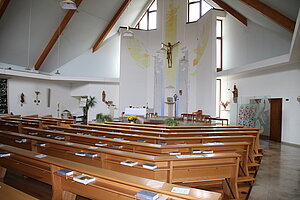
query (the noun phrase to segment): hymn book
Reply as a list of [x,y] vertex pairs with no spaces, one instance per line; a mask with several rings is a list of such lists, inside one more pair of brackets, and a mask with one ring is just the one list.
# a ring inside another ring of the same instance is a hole
[[74,181],[82,183],[86,185],[87,184],[96,180],[96,179],[97,178],[93,177],[83,174],[80,175],[75,177],[73,177],[73,179]]

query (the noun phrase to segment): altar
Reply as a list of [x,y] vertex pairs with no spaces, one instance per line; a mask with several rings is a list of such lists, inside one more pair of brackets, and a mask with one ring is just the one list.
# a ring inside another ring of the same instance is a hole
[[149,109],[145,108],[125,108],[125,116],[134,115],[138,116],[142,116],[146,117],[147,113],[151,113],[155,111],[154,110],[153,108],[147,108]]

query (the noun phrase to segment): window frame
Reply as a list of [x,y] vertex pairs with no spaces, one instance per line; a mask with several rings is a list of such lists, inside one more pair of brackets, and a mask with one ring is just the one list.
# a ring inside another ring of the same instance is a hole
[[[216,19],[216,32],[217,34],[217,21],[220,21],[221,23],[221,28],[220,33],[221,31],[221,36],[219,37],[216,35],[216,45],[219,40],[220,42],[220,66],[216,66],[216,68],[217,72],[218,72],[222,71],[223,65],[223,20],[219,19]],[[217,53],[216,54],[217,56]]]
[[[157,0],[154,0],[153,0],[151,4],[149,6],[145,12],[142,16],[137,23],[135,27],[136,29],[149,31],[150,30],[156,30],[157,28],[157,7],[156,10],[152,10],[150,11],[151,6],[153,5],[155,1],[156,1],[157,4]],[[150,14],[148,13],[154,13],[152,12],[156,12],[156,28],[154,29],[149,29],[149,16]],[[140,23],[145,16],[146,14],[147,16],[147,29],[141,29],[140,27]]]
[[219,115],[217,115],[217,117],[221,117],[221,107],[220,103],[222,98],[222,82],[221,81],[223,80],[219,79],[216,79],[216,84],[219,84],[219,91],[215,91],[218,92],[219,92],[219,102],[215,102],[218,103],[219,110],[218,114],[217,112],[215,113]]
[[[192,2],[189,1],[191,0],[187,0],[187,22],[185,23],[193,23],[198,21],[201,17],[205,15],[206,14],[202,15],[202,2],[205,1],[205,3],[206,3],[212,7],[213,10],[214,8],[211,4],[204,0],[199,0]],[[194,21],[190,21],[190,5],[193,4],[197,4],[195,3],[199,3],[199,19],[198,19]]]

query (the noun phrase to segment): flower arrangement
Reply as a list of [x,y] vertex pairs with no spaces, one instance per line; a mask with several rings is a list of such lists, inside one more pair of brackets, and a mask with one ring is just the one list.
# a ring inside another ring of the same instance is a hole
[[225,103],[222,101],[220,101],[220,105],[223,106],[223,107],[225,111],[227,107],[230,103],[230,101],[226,101]]
[[127,120],[130,122],[136,122],[137,120],[137,116],[135,115],[131,115],[127,117]]

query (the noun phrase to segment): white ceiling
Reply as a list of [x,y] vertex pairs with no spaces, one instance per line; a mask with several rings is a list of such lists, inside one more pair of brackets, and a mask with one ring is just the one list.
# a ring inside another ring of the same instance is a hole
[[[9,4],[0,22],[0,62],[7,63],[14,65],[27,67],[28,63],[28,48],[29,50],[29,66],[33,67],[48,42],[66,13],[59,5],[58,0],[12,0]],[[52,49],[41,67],[41,71],[50,72],[69,61],[80,55],[93,47],[93,46],[122,4],[125,0],[83,0],[76,13],[73,16],[63,32],[60,38]],[[109,34],[107,38],[113,35],[117,32],[119,26],[131,26],[149,0],[132,0],[128,7],[113,29]]]
[[[0,62],[26,67],[29,61],[29,66],[33,67],[48,42],[67,11],[61,9],[57,0],[12,0],[9,4],[5,12],[0,21]],[[60,38],[52,49],[42,66],[41,71],[50,72],[92,48],[94,44],[111,20],[124,1],[125,0],[83,0],[78,10],[71,19]],[[251,21],[278,33],[291,37],[292,34],[257,11],[238,0],[222,0],[242,14]],[[107,37],[108,38],[117,33],[119,26],[133,26],[136,19],[140,16],[142,11],[150,0],[132,0],[130,4]],[[260,0],[268,5],[294,20],[296,20],[297,15],[300,4],[300,0]],[[31,10],[31,24],[29,27],[30,17],[30,8]],[[211,0],[206,0],[217,7]],[[29,60],[28,58],[28,49],[29,50]],[[29,30],[30,32],[30,41],[29,38]]]

